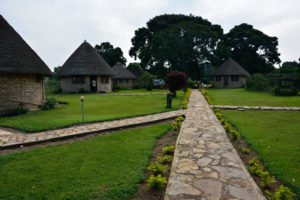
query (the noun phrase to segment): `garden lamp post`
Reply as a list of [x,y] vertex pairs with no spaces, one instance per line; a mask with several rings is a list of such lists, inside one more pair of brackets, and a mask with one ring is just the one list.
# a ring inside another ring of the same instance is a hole
[[82,112],[82,123],[84,123],[84,96],[81,96],[80,98],[81,102]]

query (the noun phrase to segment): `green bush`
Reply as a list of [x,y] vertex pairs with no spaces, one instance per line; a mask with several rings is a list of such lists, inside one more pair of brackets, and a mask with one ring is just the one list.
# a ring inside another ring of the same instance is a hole
[[169,155],[165,155],[165,156],[161,158],[161,157],[158,156],[157,158],[159,159],[162,164],[164,164],[168,163],[172,161],[173,156]]
[[51,79],[53,80],[49,80],[44,82],[45,92],[48,93],[61,93],[60,81],[56,79]]
[[156,162],[155,163],[151,163],[148,167],[147,169],[153,174],[155,175],[162,174],[166,172],[166,167],[167,167],[166,165],[162,165]]
[[241,151],[245,154],[249,154],[250,153],[250,149],[244,148],[242,148]]
[[232,129],[231,125],[229,123],[225,122],[224,125],[224,129],[228,132],[230,132]]
[[246,87],[245,85],[246,90],[255,91],[270,91],[271,87],[270,81],[266,77],[261,74],[254,74],[246,79]]
[[275,182],[275,179],[268,174],[270,173],[266,171],[262,171],[261,173],[260,171],[260,176],[262,181],[260,182],[262,183],[260,183],[263,188],[268,188],[270,185],[271,184]]
[[297,89],[292,87],[293,88],[281,88],[280,86],[276,85],[272,90],[272,94],[278,96],[293,96],[297,95]]
[[187,109],[187,107],[188,101],[192,91],[191,88],[188,88],[186,92],[185,93],[184,97],[181,104],[181,108],[183,109]]
[[152,175],[147,179],[147,185],[152,188],[158,189],[164,187],[165,184],[167,183],[166,178],[167,177],[162,177],[160,173],[159,175],[156,176]]
[[43,110],[49,110],[53,109],[57,107],[58,103],[56,99],[57,98],[47,98],[45,102],[42,104],[40,108]]
[[19,107],[11,109],[5,111],[5,113],[0,116],[7,117],[16,116],[28,113],[29,111],[27,108]]
[[232,130],[231,128],[230,133],[232,136],[232,137],[235,141],[239,141],[241,138],[240,133],[237,131],[233,129]]
[[254,175],[260,176],[261,172],[262,172],[263,168],[258,162],[258,159],[256,157],[254,158],[247,163],[251,166],[248,167],[249,172]]
[[122,90],[126,90],[126,88],[119,85],[114,85],[112,89],[112,91],[116,92],[117,91]]
[[197,81],[188,80],[187,83],[187,87],[190,88],[195,88],[193,89],[197,88]]
[[173,130],[179,130],[181,126],[182,122],[184,118],[181,116],[177,117],[173,122],[172,127]]
[[163,153],[167,155],[173,155],[175,148],[175,146],[171,145],[169,146],[167,146],[162,149]]
[[274,194],[274,200],[294,200],[292,199],[296,196],[293,192],[292,193],[288,187],[284,187],[282,184],[279,189],[280,190],[277,190]]

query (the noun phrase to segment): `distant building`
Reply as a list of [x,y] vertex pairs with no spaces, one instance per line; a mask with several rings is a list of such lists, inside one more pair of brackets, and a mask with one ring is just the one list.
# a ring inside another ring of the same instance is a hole
[[111,68],[101,56],[95,50],[88,42],[84,41],[67,60],[59,71],[58,75],[61,79],[61,88],[63,93],[77,92],[81,91],[94,92],[112,92],[112,76],[116,74],[114,72]]
[[214,86],[217,88],[239,88],[244,87],[246,83],[246,79],[249,75],[249,73],[235,61],[231,58],[230,58],[222,64],[219,68],[212,73],[214,77]]
[[132,89],[135,79],[136,81],[136,76],[128,70],[126,69],[125,68],[122,64],[118,62],[118,63],[113,66],[113,68],[112,68],[115,73],[115,75],[113,77],[113,85],[118,85],[126,88],[127,89]]
[[34,51],[8,23],[0,14],[0,112],[13,108],[20,107],[35,109],[42,104],[44,99],[43,78],[45,76],[51,76],[52,73],[48,67]]

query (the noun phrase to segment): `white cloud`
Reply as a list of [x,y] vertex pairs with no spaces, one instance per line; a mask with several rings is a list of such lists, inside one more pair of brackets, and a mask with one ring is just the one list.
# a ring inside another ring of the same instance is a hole
[[295,60],[299,58],[300,46],[295,44],[300,43],[297,35],[300,31],[300,14],[297,10],[300,6],[300,2],[296,0],[267,0],[263,1],[259,0],[189,0],[184,1],[176,0],[70,0],[45,0],[41,1],[35,0],[0,0],[0,12],[51,68],[63,64],[70,55],[85,39],[93,45],[106,41],[110,42],[115,46],[121,47],[128,60],[132,61],[133,59],[129,57],[128,52],[131,45],[131,39],[134,35],[135,30],[145,25],[147,21],[157,15],[167,13],[175,13],[192,14],[204,17],[213,23],[221,25],[226,32],[234,26],[244,22],[248,23],[268,34],[279,38],[279,49],[283,61],[288,60]]

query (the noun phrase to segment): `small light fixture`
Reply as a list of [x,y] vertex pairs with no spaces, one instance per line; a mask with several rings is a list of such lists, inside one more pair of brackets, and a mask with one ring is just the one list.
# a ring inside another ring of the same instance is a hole
[[81,96],[80,98],[82,109],[82,123],[84,123],[84,102],[83,104],[84,100],[84,96]]

